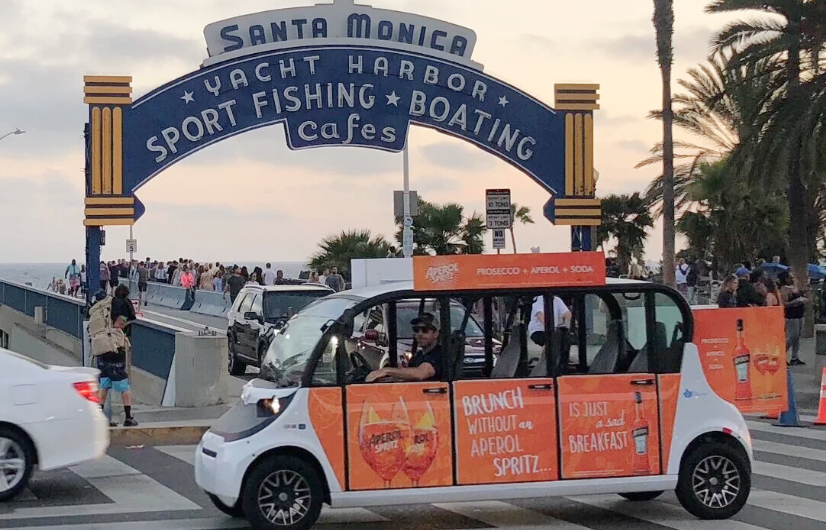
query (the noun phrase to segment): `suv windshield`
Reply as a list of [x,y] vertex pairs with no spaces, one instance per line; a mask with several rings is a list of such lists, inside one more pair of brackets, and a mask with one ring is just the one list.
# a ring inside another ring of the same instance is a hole
[[301,312],[291,319],[277,332],[272,341],[261,366],[260,377],[282,386],[298,386],[308,360],[323,333],[322,328],[331,320],[339,319],[346,310],[356,305],[357,300],[342,298],[326,299],[322,298],[305,307]]
[[330,291],[320,289],[318,290],[289,291],[285,292],[279,291],[266,293],[264,298],[264,317],[267,322],[277,322],[277,321],[290,318],[316,300],[333,293]]
[[[413,338],[411,322],[419,313],[419,303],[401,303],[397,304],[397,336],[401,339],[409,339]],[[450,314],[451,330],[455,332],[460,328],[465,316],[466,310],[462,305],[451,303],[450,310]],[[470,316],[465,329],[465,336],[469,338],[474,337],[484,337],[484,333],[480,326],[473,316]],[[425,304],[424,312],[438,312],[438,307],[437,309],[432,302]]]

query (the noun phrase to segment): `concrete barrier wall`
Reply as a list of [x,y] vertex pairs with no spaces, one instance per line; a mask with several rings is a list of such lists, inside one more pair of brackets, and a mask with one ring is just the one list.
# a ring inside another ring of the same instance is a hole
[[0,279],[0,305],[5,305],[34,319],[36,306],[43,308],[44,316],[44,323],[76,338],[81,339],[83,335],[83,322],[85,315],[85,301],[56,293],[47,292],[28,286],[7,281]]
[[225,317],[231,308],[231,303],[228,295],[223,293],[200,290],[195,292],[194,304],[190,311],[201,314],[221,317]]
[[[136,399],[142,403],[153,405],[196,407],[222,404],[228,401],[228,386],[226,364],[227,339],[225,335],[203,335],[142,318],[133,323],[131,336],[132,350],[131,384]],[[38,361],[50,364],[76,366],[84,364],[84,320],[86,312],[84,301],[10,282],[0,280],[0,329],[9,334],[11,349]],[[44,320],[40,323],[34,316],[42,311]],[[163,293],[167,289],[185,289],[164,286],[157,293]]]
[[[194,302],[192,298],[187,296],[187,289],[157,282],[147,282],[146,300],[151,304],[180,310],[189,310]],[[129,287],[130,291],[130,298],[137,299],[139,294],[138,282],[120,278],[120,283]]]

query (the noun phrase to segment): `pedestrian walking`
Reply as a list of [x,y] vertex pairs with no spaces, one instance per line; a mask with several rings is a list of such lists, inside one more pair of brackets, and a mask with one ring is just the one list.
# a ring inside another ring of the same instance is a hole
[[805,309],[805,304],[807,300],[797,286],[795,282],[795,275],[783,270],[778,276],[781,286],[781,295],[784,308],[786,323],[786,344],[787,354],[791,349],[791,356],[788,361],[788,365],[794,366],[806,364],[799,358],[800,344],[803,327],[803,320]]

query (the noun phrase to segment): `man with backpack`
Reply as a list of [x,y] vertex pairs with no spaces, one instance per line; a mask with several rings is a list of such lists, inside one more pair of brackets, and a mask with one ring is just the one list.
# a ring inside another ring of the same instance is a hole
[[[131,389],[129,385],[127,361],[128,351],[131,347],[124,330],[129,323],[129,318],[122,314],[113,314],[113,297],[102,292],[98,293],[98,300],[89,310],[89,332],[91,339],[91,352],[96,366],[100,372],[100,398],[101,408],[105,406],[109,389],[113,389],[121,394],[124,406],[125,420],[123,425],[127,427],[139,425],[131,413],[132,403]],[[128,288],[120,285],[116,290],[115,296],[124,296],[119,291],[125,288],[128,296]],[[110,426],[117,426],[116,422],[110,420]]]

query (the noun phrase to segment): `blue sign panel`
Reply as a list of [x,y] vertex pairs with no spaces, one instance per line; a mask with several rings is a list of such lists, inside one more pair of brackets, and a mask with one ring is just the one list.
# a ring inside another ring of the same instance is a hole
[[563,115],[515,88],[472,68],[424,55],[365,46],[310,46],[261,54],[221,64],[189,74],[144,96],[124,111],[124,188],[134,191],[165,168],[208,145],[252,129],[284,122],[290,149],[304,149],[332,145],[359,146],[397,152],[404,148],[410,123],[427,126],[472,143],[519,168],[554,195],[565,190],[565,140]]

